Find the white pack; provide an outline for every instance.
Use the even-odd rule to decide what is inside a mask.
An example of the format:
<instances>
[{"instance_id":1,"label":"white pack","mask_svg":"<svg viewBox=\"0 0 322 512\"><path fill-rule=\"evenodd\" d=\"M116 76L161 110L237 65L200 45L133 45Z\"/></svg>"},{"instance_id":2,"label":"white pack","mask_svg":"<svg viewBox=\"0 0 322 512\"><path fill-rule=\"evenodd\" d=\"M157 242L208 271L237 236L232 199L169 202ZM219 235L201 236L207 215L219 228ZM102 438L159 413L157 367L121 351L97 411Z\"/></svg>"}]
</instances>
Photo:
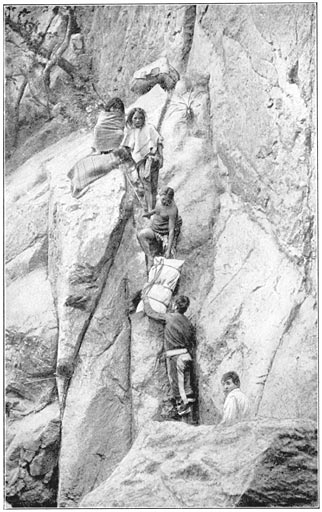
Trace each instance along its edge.
<instances>
[{"instance_id":1,"label":"white pack","mask_svg":"<svg viewBox=\"0 0 322 512\"><path fill-rule=\"evenodd\" d=\"M165 313L170 302L173 292L180 277L181 268L184 264L184 260L166 259L163 257L159 256L154 258L154 263L149 273L149 278L148 285L145 289L146 296L149 298L150 305L156 312ZM140 312L144 310L143 301L140 301L136 311Z\"/></svg>"}]
</instances>

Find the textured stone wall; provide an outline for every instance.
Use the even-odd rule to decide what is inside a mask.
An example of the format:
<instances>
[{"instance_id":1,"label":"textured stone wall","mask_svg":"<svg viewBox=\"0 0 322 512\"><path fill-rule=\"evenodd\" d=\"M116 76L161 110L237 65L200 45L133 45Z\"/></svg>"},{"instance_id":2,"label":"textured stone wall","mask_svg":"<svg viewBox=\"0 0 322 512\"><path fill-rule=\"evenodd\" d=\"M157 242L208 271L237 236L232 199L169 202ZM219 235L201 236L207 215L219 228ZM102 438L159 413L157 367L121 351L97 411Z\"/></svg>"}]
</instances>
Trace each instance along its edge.
<instances>
[{"instance_id":1,"label":"textured stone wall","mask_svg":"<svg viewBox=\"0 0 322 512\"><path fill-rule=\"evenodd\" d=\"M163 55L167 55L172 64L181 73L185 68L193 36L196 6L174 5L140 5L118 6L97 6L93 13L88 13L88 7L78 9L78 16L86 34L86 42L88 50L93 56L93 71L98 81L98 88L101 93L111 95L118 95L130 103L136 98L129 89L129 83L135 71Z\"/></svg>"},{"instance_id":2,"label":"textured stone wall","mask_svg":"<svg viewBox=\"0 0 322 512\"><path fill-rule=\"evenodd\" d=\"M216 425L221 417L223 398L220 382L223 372L233 369L240 374L243 391L249 396L254 418L270 418L261 432L270 447L272 419L291 420L286 429L298 428L308 418L316 422L317 362L316 319L316 205L314 63L315 9L313 4L275 5L120 6L78 7L77 18L84 36L86 50L94 55L93 68L99 77L98 86L103 93L116 93L146 110L150 123L161 124L165 160L158 184L172 185L183 224L177 257L185 260L178 291L190 296L189 316L197 328L196 374L198 383L200 424ZM76 161L89 153L92 135L84 129L39 152L7 178L7 322L8 488L8 501L14 505L55 504L56 466L60 444L58 506L75 507L89 493L109 478L149 419L162 420L169 389L164 366L155 366L155 356L162 344L162 328L153 321L128 311L129 299L146 283L145 259L136 239L136 230L148 224L120 168L94 183L79 201L71 197L67 173ZM158 86L137 99L128 87L134 71L165 54L181 74L175 90L168 94ZM273 492L262 491L262 477L250 484L255 467L250 460L246 486L238 498L245 507L263 493L278 501L273 481L267 484ZM53 444L42 443L38 433L49 428L54 417L59 426ZM174 497L182 480L177 473L168 506L179 506ZM304 474L303 488L308 487L308 497L301 494L302 503L308 503L313 497ZM35 442L31 454L22 434L25 430ZM206 494L196 494L197 505L207 506ZM146 486L136 506L144 506L148 498ZM197 451L191 463L203 467ZM193 433L186 449L196 446ZM218 489L218 501L208 506L223 506ZM36 428L24 422L33 418ZM271 467L268 459L263 475ZM230 503L239 503L235 494Z\"/></svg>"},{"instance_id":3,"label":"textured stone wall","mask_svg":"<svg viewBox=\"0 0 322 512\"><path fill-rule=\"evenodd\" d=\"M203 389L201 413L202 419L212 421L220 402L220 374L233 367L240 372L245 387L253 399L254 413L316 417L316 302L315 298L316 276L315 258L316 230L314 218L316 194L313 145L315 130L312 120L316 114L314 101L315 9L313 4L293 5L270 6L198 6L195 32L187 71L210 72L209 89L213 145L225 190L220 202L220 212L214 231L214 283L204 304L200 322L200 384ZM302 346L310 347L308 356ZM294 374L291 385L288 374Z\"/></svg>"},{"instance_id":4,"label":"textured stone wall","mask_svg":"<svg viewBox=\"0 0 322 512\"><path fill-rule=\"evenodd\" d=\"M316 430L313 422L307 421L302 422L289 420L279 421L246 422L221 430L213 426L203 426L194 427L173 422L160 423L151 421L143 428L132 449L108 481L99 486L82 500L81 506L90 508L111 507L180 508L199 508L201 503L208 508L265 507L297 506L302 507L317 506ZM300 467L303 470L294 476L294 468Z\"/></svg>"}]
</instances>

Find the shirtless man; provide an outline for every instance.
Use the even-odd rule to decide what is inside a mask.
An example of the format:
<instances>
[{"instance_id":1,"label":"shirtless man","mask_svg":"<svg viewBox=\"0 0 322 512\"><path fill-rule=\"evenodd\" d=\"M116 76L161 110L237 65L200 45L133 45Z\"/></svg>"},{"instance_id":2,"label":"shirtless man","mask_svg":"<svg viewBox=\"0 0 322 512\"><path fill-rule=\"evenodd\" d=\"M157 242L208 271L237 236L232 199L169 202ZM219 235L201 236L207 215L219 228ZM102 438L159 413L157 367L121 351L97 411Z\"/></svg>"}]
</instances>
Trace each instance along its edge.
<instances>
[{"instance_id":1,"label":"shirtless man","mask_svg":"<svg viewBox=\"0 0 322 512\"><path fill-rule=\"evenodd\" d=\"M149 217L153 216L150 226L140 231L137 236L139 242L142 249L147 256L152 256L150 253L149 242L160 239L160 237L168 236L167 247L165 254L164 253L165 258L170 258L174 239L176 225L178 218L178 209L174 201L174 190L169 187L164 187L160 192L160 197L157 201L155 209L143 215L143 217Z\"/></svg>"}]
</instances>

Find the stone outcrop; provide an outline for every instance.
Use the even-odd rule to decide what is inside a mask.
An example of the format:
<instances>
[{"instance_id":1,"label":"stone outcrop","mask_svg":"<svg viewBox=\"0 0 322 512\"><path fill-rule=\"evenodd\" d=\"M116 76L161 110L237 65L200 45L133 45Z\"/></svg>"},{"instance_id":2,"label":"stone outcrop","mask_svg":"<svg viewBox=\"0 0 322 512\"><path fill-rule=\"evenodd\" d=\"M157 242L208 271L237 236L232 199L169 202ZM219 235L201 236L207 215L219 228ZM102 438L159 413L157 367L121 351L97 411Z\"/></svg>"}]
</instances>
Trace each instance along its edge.
<instances>
[{"instance_id":1,"label":"stone outcrop","mask_svg":"<svg viewBox=\"0 0 322 512\"><path fill-rule=\"evenodd\" d=\"M59 506L76 506L81 497L107 478L130 448L132 441L132 389L130 372L131 350L131 326L127 315L129 296L134 293L135 280L128 278L127 264L131 260L133 274L137 273L137 278L144 282L144 277L139 271L145 267L137 247L133 242L134 236L133 227L130 222L125 229L122 249L116 254L97 307L84 335L75 365L75 371L69 386L63 419L60 467Z\"/></svg>"},{"instance_id":2,"label":"stone outcrop","mask_svg":"<svg viewBox=\"0 0 322 512\"><path fill-rule=\"evenodd\" d=\"M79 506L90 508L134 508L199 508L201 503L207 508L232 508L240 506L274 507L279 506L317 506L316 430L312 421L301 422L289 420L279 421L270 421L239 423L240 424L225 429L212 426L202 426L194 427L174 422L150 422L141 432L131 450L108 480L83 499Z\"/></svg>"},{"instance_id":3,"label":"stone outcrop","mask_svg":"<svg viewBox=\"0 0 322 512\"><path fill-rule=\"evenodd\" d=\"M8 303L6 333L6 353L7 361L6 386L7 406L10 410L11 417L20 417L33 412L56 398L55 372L57 352L57 321L49 282L44 268L33 271L22 278L13 282L7 289L7 299Z\"/></svg>"},{"instance_id":4,"label":"stone outcrop","mask_svg":"<svg viewBox=\"0 0 322 512\"><path fill-rule=\"evenodd\" d=\"M6 490L7 498L12 505L26 507L53 507L56 503L58 475L58 462L60 442L60 421L58 404L56 403L47 406L37 413L15 421L8 419L7 426L8 435L6 441L7 447L6 476Z\"/></svg>"},{"instance_id":5,"label":"stone outcrop","mask_svg":"<svg viewBox=\"0 0 322 512\"><path fill-rule=\"evenodd\" d=\"M9 180L6 192L6 212L7 226L6 233L7 283L6 334L6 406L10 418L20 418L41 408L56 398L56 386L54 374L56 364L58 331L56 313L47 272L48 244L48 183L41 156L37 155L18 170L14 177ZM52 155L52 150L48 150L47 159Z\"/></svg>"},{"instance_id":6,"label":"stone outcrop","mask_svg":"<svg viewBox=\"0 0 322 512\"><path fill-rule=\"evenodd\" d=\"M168 57L169 62L180 74L185 68L192 42L195 25L196 5L159 5L150 6L143 5L127 6L98 6L92 14L86 7L78 9L78 16L81 21L87 40L95 51L93 53L93 68L97 73L99 91L104 95L118 95L131 103L136 99L136 95L130 91L129 85L134 74L141 68L150 64L161 57Z\"/></svg>"},{"instance_id":7,"label":"stone outcrop","mask_svg":"<svg viewBox=\"0 0 322 512\"><path fill-rule=\"evenodd\" d=\"M58 505L64 507L86 506L155 507L316 506L316 478L314 438L317 390L315 173L314 36L315 8L313 4L280 5L116 6L77 8L86 52L90 43L97 47L92 66L100 71L99 87L121 96L135 71L166 55L181 77L169 93L157 85L130 105L146 109L148 121L158 126L164 139L164 164L158 184L172 186L183 224L176 255L184 261L178 291L191 297L188 313L197 330L196 368L199 402L199 427L164 421L170 410L168 384L164 364L156 365L156 354L162 346L163 327L142 314L129 311L131 299L146 281L145 260L136 238L136 230L147 225L131 185L120 168L94 182L80 199L72 198L67 173L75 162L90 152L92 135L88 131L76 132L34 156L7 178L7 322L8 478L8 501L15 506L31 506L35 501L52 506L57 499L52 486L57 486L54 451L37 441L51 420L45 411L60 411L61 428ZM239 372L243 391L250 397L254 421L225 430L216 429L222 409L221 375L230 369ZM30 442L37 444L29 461L29 449L19 432L27 431ZM28 420L43 425L34 430Z\"/></svg>"},{"instance_id":8,"label":"stone outcrop","mask_svg":"<svg viewBox=\"0 0 322 512\"><path fill-rule=\"evenodd\" d=\"M150 91L155 85L159 84L165 91L169 91L173 90L180 77L178 72L169 63L166 57L164 57L135 72L130 85L130 89L137 94L140 95L144 94Z\"/></svg>"},{"instance_id":9,"label":"stone outcrop","mask_svg":"<svg viewBox=\"0 0 322 512\"><path fill-rule=\"evenodd\" d=\"M64 147L64 151L48 164L48 170L51 174L51 187L49 241L49 272L56 304L59 322L59 332L57 366L57 372L61 381L61 400L63 404L66 382L73 374L74 365L83 337L97 304L122 236L123 230L130 211L125 203L126 189L125 178L121 171L117 169L93 184L83 197L76 199L71 196L69 180L65 174L71 166L66 166L65 150L69 153L70 162L74 162L80 158L78 147L79 141L73 143Z\"/></svg>"}]
</instances>

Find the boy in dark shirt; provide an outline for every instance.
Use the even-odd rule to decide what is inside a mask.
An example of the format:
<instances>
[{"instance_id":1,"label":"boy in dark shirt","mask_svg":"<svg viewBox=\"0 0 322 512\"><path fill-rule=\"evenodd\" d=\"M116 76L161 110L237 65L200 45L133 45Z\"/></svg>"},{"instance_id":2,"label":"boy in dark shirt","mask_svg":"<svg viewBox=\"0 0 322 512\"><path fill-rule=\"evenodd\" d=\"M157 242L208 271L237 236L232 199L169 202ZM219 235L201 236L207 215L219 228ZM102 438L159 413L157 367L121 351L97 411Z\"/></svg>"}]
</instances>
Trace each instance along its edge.
<instances>
[{"instance_id":1,"label":"boy in dark shirt","mask_svg":"<svg viewBox=\"0 0 322 512\"><path fill-rule=\"evenodd\" d=\"M184 415L191 412L191 408L190 404L195 401L191 387L192 356L194 339L194 329L192 323L184 314L189 307L190 301L188 297L182 295L177 297L174 304L174 312L168 313L159 313L154 311L151 307L148 298L143 293L143 300L145 312L150 318L165 323L164 338L164 347L166 358L168 376L173 396L177 404L177 410L179 415Z\"/></svg>"}]
</instances>

